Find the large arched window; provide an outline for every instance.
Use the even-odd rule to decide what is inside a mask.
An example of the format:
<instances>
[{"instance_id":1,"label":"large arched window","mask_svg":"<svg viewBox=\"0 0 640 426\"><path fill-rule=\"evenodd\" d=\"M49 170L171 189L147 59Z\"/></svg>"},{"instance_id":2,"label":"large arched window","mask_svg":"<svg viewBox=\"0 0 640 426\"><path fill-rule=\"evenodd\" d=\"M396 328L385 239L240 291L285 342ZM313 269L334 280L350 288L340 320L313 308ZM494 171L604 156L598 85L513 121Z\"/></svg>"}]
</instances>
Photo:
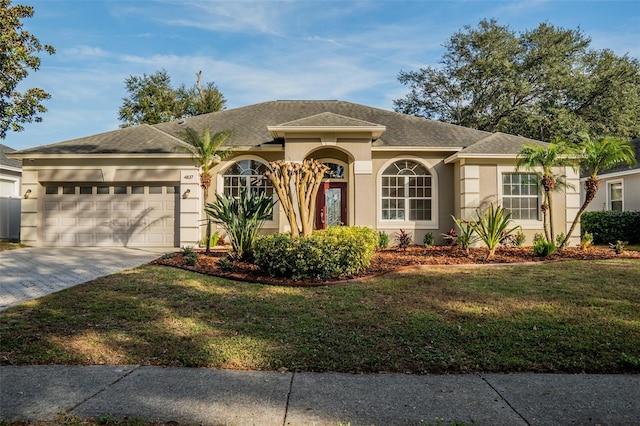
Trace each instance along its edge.
<instances>
[{"instance_id":1,"label":"large arched window","mask_svg":"<svg viewBox=\"0 0 640 426\"><path fill-rule=\"evenodd\" d=\"M408 160L400 160L391 164L383 171L381 182L381 220L410 221L431 221L433 217L432 177L426 167L416 161Z\"/></svg>"},{"instance_id":2,"label":"large arched window","mask_svg":"<svg viewBox=\"0 0 640 426\"><path fill-rule=\"evenodd\" d=\"M240 193L240 188L245 187L256 193L263 193L272 198L274 194L273 186L270 181L264 174L268 169L266 165L256 160L246 159L236 162L224 172L223 189L224 194L238 197Z\"/></svg>"}]
</instances>

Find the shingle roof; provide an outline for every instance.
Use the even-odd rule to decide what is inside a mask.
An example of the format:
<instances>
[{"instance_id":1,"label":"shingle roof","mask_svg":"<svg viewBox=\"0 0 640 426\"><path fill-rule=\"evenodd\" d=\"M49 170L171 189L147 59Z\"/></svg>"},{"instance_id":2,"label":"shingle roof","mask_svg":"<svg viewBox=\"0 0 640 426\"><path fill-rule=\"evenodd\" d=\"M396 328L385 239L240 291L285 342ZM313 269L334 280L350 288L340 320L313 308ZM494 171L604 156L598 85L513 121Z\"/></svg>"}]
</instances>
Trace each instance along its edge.
<instances>
[{"instance_id":1,"label":"shingle roof","mask_svg":"<svg viewBox=\"0 0 640 426\"><path fill-rule=\"evenodd\" d=\"M131 154L174 153L179 152L177 146L189 146L173 136L159 130L152 126L144 124L139 126L130 127L71 140L24 150L20 151L21 154L35 153L40 154Z\"/></svg>"},{"instance_id":2,"label":"shingle roof","mask_svg":"<svg viewBox=\"0 0 640 426\"><path fill-rule=\"evenodd\" d=\"M212 131L233 130L233 134L227 141L230 146L254 146L274 142L267 127L296 121L325 113L331 113L372 124L386 126L386 130L372 146L451 147L461 147L470 145L491 134L490 133L463 127L344 101L303 101L272 101L198 116L185 119L181 125L179 121L154 125L159 129L173 135L181 131L187 126L199 130L205 127L210 127Z\"/></svg>"},{"instance_id":3,"label":"shingle roof","mask_svg":"<svg viewBox=\"0 0 640 426\"><path fill-rule=\"evenodd\" d=\"M16 168L22 168L22 161L14 159L8 159L5 154L15 152L16 150L5 145L0 144L0 166L4 166Z\"/></svg>"},{"instance_id":4,"label":"shingle roof","mask_svg":"<svg viewBox=\"0 0 640 426\"><path fill-rule=\"evenodd\" d=\"M228 146L249 147L282 142L273 138L267 127L280 125L302 126L353 127L362 126L386 128L379 139L372 142L373 147L413 147L465 149L469 153L513 153L518 152L522 141L531 141L524 138L499 133L495 134L487 132L348 102L332 100L322 101L295 100L291 101L271 101L154 125L141 125L20 151L20 154L134 154L154 153L161 154L176 153L176 146L187 146L178 136L187 126L199 131L208 126L213 132L228 130L233 132L226 142Z\"/></svg>"},{"instance_id":5,"label":"shingle roof","mask_svg":"<svg viewBox=\"0 0 640 426\"><path fill-rule=\"evenodd\" d=\"M543 142L519 136L516 136L499 132L497 132L490 135L461 151L459 154L518 154L522 149L525 144L536 144L545 146L549 145Z\"/></svg>"},{"instance_id":6,"label":"shingle roof","mask_svg":"<svg viewBox=\"0 0 640 426\"><path fill-rule=\"evenodd\" d=\"M322 113L281 124L276 124L280 127L365 127L380 126L385 127L382 125L368 122L337 114L330 112L324 112Z\"/></svg>"}]
</instances>

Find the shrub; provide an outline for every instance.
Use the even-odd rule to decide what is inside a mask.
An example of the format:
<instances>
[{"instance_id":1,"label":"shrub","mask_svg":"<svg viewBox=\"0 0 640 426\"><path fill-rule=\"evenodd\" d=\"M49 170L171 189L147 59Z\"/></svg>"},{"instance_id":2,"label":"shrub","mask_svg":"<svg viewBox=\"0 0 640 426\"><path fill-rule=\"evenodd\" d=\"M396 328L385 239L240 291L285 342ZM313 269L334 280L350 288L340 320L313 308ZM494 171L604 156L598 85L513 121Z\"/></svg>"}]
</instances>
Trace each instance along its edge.
<instances>
[{"instance_id":1,"label":"shrub","mask_svg":"<svg viewBox=\"0 0 640 426\"><path fill-rule=\"evenodd\" d=\"M265 221L272 216L273 208L273 198L263 193L258 194L242 187L238 199L232 195L216 194L216 200L212 203L207 203L205 211L215 223L219 224L230 238L234 257L245 260L251 260L253 256L253 245L261 228Z\"/></svg>"},{"instance_id":2,"label":"shrub","mask_svg":"<svg viewBox=\"0 0 640 426\"><path fill-rule=\"evenodd\" d=\"M410 246L412 242L412 238L411 235L402 229L401 230L400 228L399 233L396 234L395 239L396 242L398 247L405 249Z\"/></svg>"},{"instance_id":3,"label":"shrub","mask_svg":"<svg viewBox=\"0 0 640 426\"><path fill-rule=\"evenodd\" d=\"M583 235L587 232L593 234L593 244L599 244L614 243L617 241L627 241L631 244L640 244L640 211L623 212L617 211L595 211L593 212L584 212L581 218L581 231Z\"/></svg>"},{"instance_id":4,"label":"shrub","mask_svg":"<svg viewBox=\"0 0 640 426\"><path fill-rule=\"evenodd\" d=\"M191 249L193 248L189 246L185 246L181 249L181 253L183 256L187 256L195 252Z\"/></svg>"},{"instance_id":5,"label":"shrub","mask_svg":"<svg viewBox=\"0 0 640 426\"><path fill-rule=\"evenodd\" d=\"M188 266L195 266L197 262L199 254L195 252L192 252L184 256L185 261Z\"/></svg>"},{"instance_id":6,"label":"shrub","mask_svg":"<svg viewBox=\"0 0 640 426\"><path fill-rule=\"evenodd\" d=\"M556 240L555 238L556 246L557 247L561 247L566 237L564 233L559 233L561 234L556 235Z\"/></svg>"},{"instance_id":7,"label":"shrub","mask_svg":"<svg viewBox=\"0 0 640 426\"><path fill-rule=\"evenodd\" d=\"M260 269L271 276L286 277L295 279L310 278L326 279L355 274L369 266L373 255L379 242L379 235L374 229L363 227L355 227L338 226L316 231L310 236L293 237L289 234L277 234L259 237L254 245L255 262Z\"/></svg>"},{"instance_id":8,"label":"shrub","mask_svg":"<svg viewBox=\"0 0 640 426\"><path fill-rule=\"evenodd\" d=\"M464 249L467 254L469 254L469 247L476 242L479 241L479 237L475 233L470 223L467 221L460 219L458 219L452 216L452 217L458 228L460 233L456 238L456 243L460 248Z\"/></svg>"},{"instance_id":9,"label":"shrub","mask_svg":"<svg viewBox=\"0 0 640 426\"><path fill-rule=\"evenodd\" d=\"M540 257L546 257L550 256L555 252L557 248L554 242L548 242L543 239L536 241L533 247L533 251L535 256Z\"/></svg>"},{"instance_id":10,"label":"shrub","mask_svg":"<svg viewBox=\"0 0 640 426\"><path fill-rule=\"evenodd\" d=\"M389 235L384 231L380 231L378 235L378 247L383 248L387 248L389 245Z\"/></svg>"},{"instance_id":11,"label":"shrub","mask_svg":"<svg viewBox=\"0 0 640 426\"><path fill-rule=\"evenodd\" d=\"M231 261L226 257L221 257L217 262L218 265L223 272L229 272L233 270L234 268L233 262Z\"/></svg>"},{"instance_id":12,"label":"shrub","mask_svg":"<svg viewBox=\"0 0 640 426\"><path fill-rule=\"evenodd\" d=\"M433 234L430 232L428 233L426 233L423 238L423 243L425 247L428 247L433 245L435 241Z\"/></svg>"},{"instance_id":13,"label":"shrub","mask_svg":"<svg viewBox=\"0 0 640 426\"><path fill-rule=\"evenodd\" d=\"M618 240L614 243L609 243L610 248L613 249L616 254L620 254L624 252L628 243L629 242Z\"/></svg>"},{"instance_id":14,"label":"shrub","mask_svg":"<svg viewBox=\"0 0 640 426\"><path fill-rule=\"evenodd\" d=\"M581 238L580 242L580 246L582 250L587 250L592 245L593 241L593 236L592 234L588 232L584 232Z\"/></svg>"},{"instance_id":15,"label":"shrub","mask_svg":"<svg viewBox=\"0 0 640 426\"><path fill-rule=\"evenodd\" d=\"M535 245L542 241L546 241L546 240L545 236L541 233L535 233L533 239L533 245Z\"/></svg>"}]
</instances>

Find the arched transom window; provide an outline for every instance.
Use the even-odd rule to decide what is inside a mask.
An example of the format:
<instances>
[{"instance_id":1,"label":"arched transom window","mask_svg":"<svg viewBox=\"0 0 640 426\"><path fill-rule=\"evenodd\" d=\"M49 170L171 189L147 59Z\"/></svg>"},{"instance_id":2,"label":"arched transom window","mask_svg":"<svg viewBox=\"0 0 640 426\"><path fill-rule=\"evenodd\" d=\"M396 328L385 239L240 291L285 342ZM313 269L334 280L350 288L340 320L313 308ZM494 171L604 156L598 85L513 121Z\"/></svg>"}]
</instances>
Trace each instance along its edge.
<instances>
[{"instance_id":1,"label":"arched transom window","mask_svg":"<svg viewBox=\"0 0 640 426\"><path fill-rule=\"evenodd\" d=\"M223 192L227 195L232 195L239 198L240 192L240 188L245 187L256 193L264 193L272 198L274 194L273 187L270 181L264 174L268 169L267 165L255 160L241 160L229 167L224 174Z\"/></svg>"},{"instance_id":2,"label":"arched transom window","mask_svg":"<svg viewBox=\"0 0 640 426\"><path fill-rule=\"evenodd\" d=\"M432 177L426 167L416 161L408 160L401 160L393 163L386 168L382 174L381 191L381 220L428 221L432 220Z\"/></svg>"}]
</instances>

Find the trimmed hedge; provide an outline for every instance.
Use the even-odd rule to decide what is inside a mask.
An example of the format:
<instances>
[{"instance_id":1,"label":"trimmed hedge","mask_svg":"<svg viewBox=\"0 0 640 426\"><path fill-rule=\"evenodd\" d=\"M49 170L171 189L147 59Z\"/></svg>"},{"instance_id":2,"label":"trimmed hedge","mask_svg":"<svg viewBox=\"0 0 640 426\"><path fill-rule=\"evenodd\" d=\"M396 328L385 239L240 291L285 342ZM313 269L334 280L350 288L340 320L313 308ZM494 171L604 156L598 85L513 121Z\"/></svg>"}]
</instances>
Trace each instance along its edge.
<instances>
[{"instance_id":1,"label":"trimmed hedge","mask_svg":"<svg viewBox=\"0 0 640 426\"><path fill-rule=\"evenodd\" d=\"M324 230L315 231L311 236L303 237L292 237L287 233L276 234L259 237L254 246L255 263L262 270L271 276L296 279L309 278L327 279L354 274L369 266L378 244L379 238L378 232L370 228L364 227L335 226Z\"/></svg>"},{"instance_id":2,"label":"trimmed hedge","mask_svg":"<svg viewBox=\"0 0 640 426\"><path fill-rule=\"evenodd\" d=\"M590 232L593 236L593 244L599 244L614 243L619 240L628 242L630 244L640 244L640 211L594 211L590 212L584 212L581 218L581 233Z\"/></svg>"}]
</instances>

